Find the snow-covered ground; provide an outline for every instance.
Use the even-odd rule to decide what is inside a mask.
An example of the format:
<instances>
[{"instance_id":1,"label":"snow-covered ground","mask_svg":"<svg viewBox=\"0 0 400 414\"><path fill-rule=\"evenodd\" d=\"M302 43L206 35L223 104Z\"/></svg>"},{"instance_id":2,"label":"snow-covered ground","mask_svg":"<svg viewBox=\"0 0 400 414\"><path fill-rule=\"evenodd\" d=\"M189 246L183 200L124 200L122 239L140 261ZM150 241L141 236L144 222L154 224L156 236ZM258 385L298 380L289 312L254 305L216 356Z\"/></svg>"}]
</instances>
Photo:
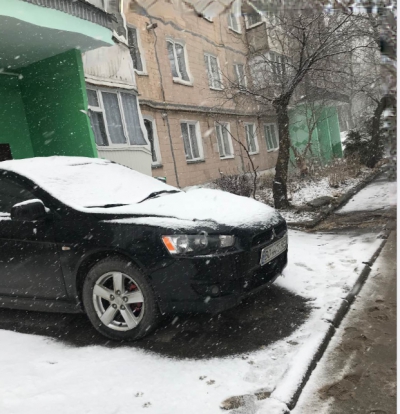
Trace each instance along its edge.
<instances>
[{"instance_id":1,"label":"snow-covered ground","mask_svg":"<svg viewBox=\"0 0 400 414\"><path fill-rule=\"evenodd\" d=\"M227 398L235 395L252 394L260 390L272 392L271 398L261 402L249 397L246 406L230 412L247 414L258 413L280 414L299 383L308 364L319 345L340 302L353 285L366 261L370 258L381 242L374 234L355 235L309 234L292 230L289 235L289 265L276 283L280 286L309 300L313 310L306 322L289 336L265 348L244 355L204 360L180 360L161 356L154 353L123 346L112 349L100 346L72 347L50 338L0 330L1 351L0 356L0 412L10 414L40 413L45 414L95 413L100 414L150 413L165 414L206 414L221 413L220 403Z\"/></svg>"},{"instance_id":2,"label":"snow-covered ground","mask_svg":"<svg viewBox=\"0 0 400 414\"><path fill-rule=\"evenodd\" d=\"M377 181L370 184L363 189L344 206L336 212L340 214L359 211L385 210L395 206L397 198L397 183L388 181Z\"/></svg>"},{"instance_id":3,"label":"snow-covered ground","mask_svg":"<svg viewBox=\"0 0 400 414\"><path fill-rule=\"evenodd\" d=\"M358 184L367 176L368 172L364 171L357 178L348 178L344 184L341 184L339 188L334 188L329 185L329 178L325 177L314 181L305 181L294 191L288 193L291 198L291 203L295 206L301 206L314 199L322 196L339 197L347 192ZM318 211L308 212L301 212L297 213L292 210L281 212L282 216L289 222L296 222L313 220L319 213ZM272 198L272 193L270 197Z\"/></svg>"},{"instance_id":4,"label":"snow-covered ground","mask_svg":"<svg viewBox=\"0 0 400 414\"><path fill-rule=\"evenodd\" d=\"M293 183L289 183L288 190L288 195L294 208L290 210L284 210L279 212L287 222L304 222L313 220L319 215L319 211L297 211L296 208L305 205L313 199L323 196L328 196L337 198L346 193L357 185L372 172L366 168L363 168L358 176L354 178L347 178L345 183L341 184L338 188L334 188L329 185L329 177L306 179ZM272 188L265 188L257 191L256 199L271 206L274 206ZM184 191L190 191L194 189L205 188L209 188L214 189L218 187L213 183L207 183L199 185L184 188ZM268 176L272 173L268 170Z\"/></svg>"}]
</instances>

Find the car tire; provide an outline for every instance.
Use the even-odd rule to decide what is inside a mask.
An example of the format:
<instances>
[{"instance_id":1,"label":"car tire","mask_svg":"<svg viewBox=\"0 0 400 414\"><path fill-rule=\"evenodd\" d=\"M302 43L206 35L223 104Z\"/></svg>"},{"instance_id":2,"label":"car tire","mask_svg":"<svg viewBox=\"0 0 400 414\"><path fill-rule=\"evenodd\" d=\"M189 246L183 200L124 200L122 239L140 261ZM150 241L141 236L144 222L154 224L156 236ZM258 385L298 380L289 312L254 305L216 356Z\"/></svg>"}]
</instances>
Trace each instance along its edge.
<instances>
[{"instance_id":1,"label":"car tire","mask_svg":"<svg viewBox=\"0 0 400 414\"><path fill-rule=\"evenodd\" d=\"M140 272L133 264L119 257L110 257L100 261L90 269L84 281L82 296L84 308L89 319L96 330L106 337L114 340L133 341L141 338L149 334L156 328L161 316L153 289L147 277Z\"/></svg>"}]
</instances>

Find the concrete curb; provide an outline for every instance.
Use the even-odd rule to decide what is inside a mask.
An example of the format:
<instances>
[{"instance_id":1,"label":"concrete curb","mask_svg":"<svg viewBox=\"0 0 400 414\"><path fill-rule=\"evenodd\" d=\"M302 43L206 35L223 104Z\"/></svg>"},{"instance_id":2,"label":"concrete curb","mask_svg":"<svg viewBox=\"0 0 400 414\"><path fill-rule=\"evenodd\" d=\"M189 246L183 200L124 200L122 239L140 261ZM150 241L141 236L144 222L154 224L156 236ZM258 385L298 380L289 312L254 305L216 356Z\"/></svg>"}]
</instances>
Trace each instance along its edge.
<instances>
[{"instance_id":1,"label":"concrete curb","mask_svg":"<svg viewBox=\"0 0 400 414\"><path fill-rule=\"evenodd\" d=\"M391 232L386 234L387 238L383 240L377 249L362 270L351 290L342 301L340 306L332 320L326 322L330 323L330 324L325 335L306 370L300 383L288 403L286 403L277 399L272 396L268 398L278 401L286 406L285 414L290 414L290 411L295 407L302 392L317 364L323 355L336 331L342 321L346 315L351 305L362 288L370 273L372 265L373 265L383 249ZM251 397L259 399L256 394L248 394L245 396L241 396L235 397L243 400L235 407L230 408L219 406L225 410L230 410L233 408L243 407L245 404L243 397Z\"/></svg>"},{"instance_id":2,"label":"concrete curb","mask_svg":"<svg viewBox=\"0 0 400 414\"><path fill-rule=\"evenodd\" d=\"M299 229L311 229L319 224L334 212L340 208L345 204L357 193L369 184L376 178L381 174L387 170L382 168L374 172L348 191L348 192L341 196L338 203L331 206L328 210L321 213L313 220L305 222L296 222L288 223L288 228Z\"/></svg>"},{"instance_id":3,"label":"concrete curb","mask_svg":"<svg viewBox=\"0 0 400 414\"><path fill-rule=\"evenodd\" d=\"M301 382L287 405L290 410L291 410L295 407L302 392L312 373L328 346L338 327L346 315L351 305L360 291L368 277L371 271L372 266L380 254L388 239L384 239L369 261L364 267L356 281L352 289L343 300L339 308L331 322L332 325L329 328L325 336L307 369Z\"/></svg>"}]
</instances>

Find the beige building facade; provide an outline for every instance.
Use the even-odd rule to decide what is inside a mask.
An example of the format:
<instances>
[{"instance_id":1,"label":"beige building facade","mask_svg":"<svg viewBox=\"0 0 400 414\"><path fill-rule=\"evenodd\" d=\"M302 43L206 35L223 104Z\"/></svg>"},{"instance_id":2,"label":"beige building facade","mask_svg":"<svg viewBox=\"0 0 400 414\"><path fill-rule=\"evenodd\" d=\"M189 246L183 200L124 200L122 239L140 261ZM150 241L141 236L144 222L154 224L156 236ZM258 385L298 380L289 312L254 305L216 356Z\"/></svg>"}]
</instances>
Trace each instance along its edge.
<instances>
[{"instance_id":1,"label":"beige building facade","mask_svg":"<svg viewBox=\"0 0 400 414\"><path fill-rule=\"evenodd\" d=\"M248 53L246 43L246 26L264 24L260 22L245 22L240 14L223 14L214 18L198 15L194 11L178 13L170 3L156 2L146 10L124 7L130 52L136 73L136 82L140 108L152 154L152 175L166 177L168 184L184 187L203 183L216 179L222 174L235 174L249 169L250 162L245 147L259 171L274 168L277 157L278 143L276 119L274 112L258 114L258 108L253 105L238 105L226 92L230 81L251 82L245 71Z\"/></svg>"}]
</instances>

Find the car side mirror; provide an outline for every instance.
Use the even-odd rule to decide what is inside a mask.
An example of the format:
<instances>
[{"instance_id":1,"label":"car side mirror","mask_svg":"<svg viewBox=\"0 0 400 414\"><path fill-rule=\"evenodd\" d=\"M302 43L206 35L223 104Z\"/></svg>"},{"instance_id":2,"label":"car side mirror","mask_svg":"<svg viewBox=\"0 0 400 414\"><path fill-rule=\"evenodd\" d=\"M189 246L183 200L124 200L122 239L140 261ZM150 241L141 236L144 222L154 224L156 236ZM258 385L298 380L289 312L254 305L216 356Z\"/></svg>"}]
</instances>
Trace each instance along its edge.
<instances>
[{"instance_id":1,"label":"car side mirror","mask_svg":"<svg viewBox=\"0 0 400 414\"><path fill-rule=\"evenodd\" d=\"M38 199L31 199L33 200L28 200L14 205L11 210L11 219L19 221L34 221L44 219L46 216L46 209L42 201Z\"/></svg>"}]
</instances>

